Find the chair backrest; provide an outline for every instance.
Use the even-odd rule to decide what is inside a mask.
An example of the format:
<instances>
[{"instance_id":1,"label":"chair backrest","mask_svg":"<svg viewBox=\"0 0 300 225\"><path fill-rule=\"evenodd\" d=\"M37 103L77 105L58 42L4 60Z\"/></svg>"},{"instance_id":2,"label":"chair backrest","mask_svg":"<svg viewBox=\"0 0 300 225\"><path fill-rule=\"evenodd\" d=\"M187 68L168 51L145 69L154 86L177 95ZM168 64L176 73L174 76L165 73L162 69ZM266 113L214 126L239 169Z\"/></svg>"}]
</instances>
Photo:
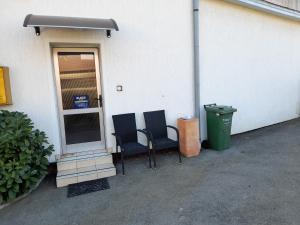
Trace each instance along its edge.
<instances>
[{"instance_id":1,"label":"chair backrest","mask_svg":"<svg viewBox=\"0 0 300 225\"><path fill-rule=\"evenodd\" d=\"M133 142L137 142L137 132L136 125L135 114L133 113L127 113L129 114L125 114L113 115L112 117L115 131L116 135L120 136L122 140L123 143Z\"/></svg>"},{"instance_id":2,"label":"chair backrest","mask_svg":"<svg viewBox=\"0 0 300 225\"><path fill-rule=\"evenodd\" d=\"M164 110L161 110L157 111L143 112L144 116L146 128L148 130L152 133L154 139L160 138L164 138L168 137L167 132L165 113L165 111Z\"/></svg>"}]
</instances>

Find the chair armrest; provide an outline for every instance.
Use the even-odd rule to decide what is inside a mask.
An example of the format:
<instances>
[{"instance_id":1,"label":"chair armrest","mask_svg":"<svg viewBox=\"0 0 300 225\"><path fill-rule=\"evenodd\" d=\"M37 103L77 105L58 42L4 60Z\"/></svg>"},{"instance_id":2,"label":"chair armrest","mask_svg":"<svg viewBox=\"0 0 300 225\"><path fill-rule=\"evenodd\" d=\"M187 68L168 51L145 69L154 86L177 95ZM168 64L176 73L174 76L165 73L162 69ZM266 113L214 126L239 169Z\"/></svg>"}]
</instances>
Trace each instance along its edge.
<instances>
[{"instance_id":1,"label":"chair armrest","mask_svg":"<svg viewBox=\"0 0 300 225\"><path fill-rule=\"evenodd\" d=\"M111 134L114 136L115 136L117 144L118 145L121 147L122 150L122 141L121 137L117 135L114 133Z\"/></svg>"},{"instance_id":2,"label":"chair armrest","mask_svg":"<svg viewBox=\"0 0 300 225\"><path fill-rule=\"evenodd\" d=\"M169 125L167 125L167 128L171 128L171 129L175 130L177 137L177 141L179 141L179 132L177 128L173 126Z\"/></svg>"},{"instance_id":3,"label":"chair armrest","mask_svg":"<svg viewBox=\"0 0 300 225\"><path fill-rule=\"evenodd\" d=\"M148 129L143 129L143 131L147 133L147 135L151 142L152 140L152 143L154 139L152 134L151 131L147 130Z\"/></svg>"},{"instance_id":4,"label":"chair armrest","mask_svg":"<svg viewBox=\"0 0 300 225\"><path fill-rule=\"evenodd\" d=\"M142 133L145 134L148 138L148 132L145 130L137 129L137 131Z\"/></svg>"},{"instance_id":5,"label":"chair armrest","mask_svg":"<svg viewBox=\"0 0 300 225\"><path fill-rule=\"evenodd\" d=\"M148 139L150 139L149 135L147 131L148 130L142 129L144 130L138 129L137 130L137 131L142 133L146 136L147 140L147 144L149 148L150 140Z\"/></svg>"}]
</instances>

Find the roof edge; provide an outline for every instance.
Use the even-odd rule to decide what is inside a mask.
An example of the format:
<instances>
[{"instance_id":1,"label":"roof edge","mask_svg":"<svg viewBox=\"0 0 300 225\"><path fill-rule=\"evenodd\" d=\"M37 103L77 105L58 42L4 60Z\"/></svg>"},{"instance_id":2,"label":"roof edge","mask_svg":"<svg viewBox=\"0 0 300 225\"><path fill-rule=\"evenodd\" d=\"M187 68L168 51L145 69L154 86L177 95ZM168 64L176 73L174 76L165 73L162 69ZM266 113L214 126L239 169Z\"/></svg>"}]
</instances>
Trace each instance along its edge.
<instances>
[{"instance_id":1,"label":"roof edge","mask_svg":"<svg viewBox=\"0 0 300 225\"><path fill-rule=\"evenodd\" d=\"M299 21L300 23L300 12L296 10L290 9L274 4L261 0L225 0L225 1L244 6L261 11L272 14L278 16L284 17L292 20Z\"/></svg>"}]
</instances>

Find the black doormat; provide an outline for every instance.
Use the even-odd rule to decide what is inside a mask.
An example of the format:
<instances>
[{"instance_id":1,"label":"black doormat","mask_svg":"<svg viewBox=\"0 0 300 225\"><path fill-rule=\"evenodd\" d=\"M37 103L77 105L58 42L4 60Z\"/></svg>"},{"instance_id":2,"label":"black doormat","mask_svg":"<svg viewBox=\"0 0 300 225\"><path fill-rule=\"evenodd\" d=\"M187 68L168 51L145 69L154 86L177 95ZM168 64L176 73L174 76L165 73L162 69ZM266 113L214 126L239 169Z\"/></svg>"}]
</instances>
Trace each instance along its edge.
<instances>
[{"instance_id":1,"label":"black doormat","mask_svg":"<svg viewBox=\"0 0 300 225\"><path fill-rule=\"evenodd\" d=\"M103 190L110 189L110 186L106 177L102 179L95 180L83 182L75 184L72 184L68 186L68 190L67 197L72 197L80 195L89 193Z\"/></svg>"}]
</instances>

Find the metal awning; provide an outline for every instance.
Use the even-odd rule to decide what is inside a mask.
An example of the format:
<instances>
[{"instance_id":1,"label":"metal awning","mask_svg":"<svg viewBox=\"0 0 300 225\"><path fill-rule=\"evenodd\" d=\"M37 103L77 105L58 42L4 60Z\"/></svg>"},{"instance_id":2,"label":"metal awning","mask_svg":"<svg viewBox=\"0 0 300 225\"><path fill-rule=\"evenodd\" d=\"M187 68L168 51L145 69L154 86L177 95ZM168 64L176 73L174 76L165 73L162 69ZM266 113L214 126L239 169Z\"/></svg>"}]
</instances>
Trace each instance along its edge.
<instances>
[{"instance_id":1,"label":"metal awning","mask_svg":"<svg viewBox=\"0 0 300 225\"><path fill-rule=\"evenodd\" d=\"M105 30L106 30L107 36L108 37L112 36L111 35L111 30L115 30L118 31L119 29L117 23L112 19L104 19L90 18L70 17L54 16L36 15L30 14L25 17L25 19L23 25L25 27L34 27L35 29L36 35L40 36L40 29L41 27L50 28L61 28L82 29Z\"/></svg>"}]
</instances>

